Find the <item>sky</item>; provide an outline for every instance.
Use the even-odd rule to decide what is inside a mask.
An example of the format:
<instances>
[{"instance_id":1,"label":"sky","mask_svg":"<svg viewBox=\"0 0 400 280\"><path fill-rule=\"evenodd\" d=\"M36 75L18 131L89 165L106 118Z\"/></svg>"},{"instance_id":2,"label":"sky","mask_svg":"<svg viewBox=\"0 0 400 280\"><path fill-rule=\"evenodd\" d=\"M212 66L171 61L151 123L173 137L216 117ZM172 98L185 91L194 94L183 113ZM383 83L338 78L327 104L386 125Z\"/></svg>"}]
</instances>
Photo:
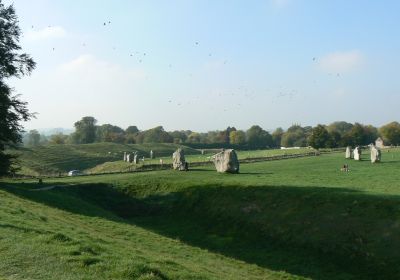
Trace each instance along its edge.
<instances>
[{"instance_id":1,"label":"sky","mask_svg":"<svg viewBox=\"0 0 400 280\"><path fill-rule=\"evenodd\" d=\"M400 81L397 68L400 63L400 16L400 1L329 0L252 0L246 1L228 0L143 0L139 1L113 0L87 0L83 1L59 0L2 0L6 4L14 3L23 34L21 41L23 51L32 55L38 66L30 76L8 81L29 105L29 109L37 114L36 118L24 124L27 130L59 127L72 128L74 123L84 116L94 116L99 124L110 123L125 128L131 124L146 129L161 125L167 130L184 130L207 131L234 126L239 129L246 129L255 124L269 130L279 127L286 128L293 124L313 125L341 120L379 126L395 120L399 121L398 107L400 103Z\"/></svg>"}]
</instances>

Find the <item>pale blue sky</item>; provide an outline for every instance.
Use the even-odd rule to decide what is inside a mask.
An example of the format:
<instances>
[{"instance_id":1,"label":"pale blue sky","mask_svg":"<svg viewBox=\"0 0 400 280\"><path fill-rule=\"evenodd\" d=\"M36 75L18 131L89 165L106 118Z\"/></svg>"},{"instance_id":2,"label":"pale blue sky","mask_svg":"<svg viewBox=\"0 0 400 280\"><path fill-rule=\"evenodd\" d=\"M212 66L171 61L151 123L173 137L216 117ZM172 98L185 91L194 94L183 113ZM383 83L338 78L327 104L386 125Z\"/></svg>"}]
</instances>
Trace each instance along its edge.
<instances>
[{"instance_id":1,"label":"pale blue sky","mask_svg":"<svg viewBox=\"0 0 400 280\"><path fill-rule=\"evenodd\" d=\"M72 127L74 122L83 116L92 115L102 123L111 123L121 126L136 125L143 130L162 124L167 130L186 129L205 131L233 126L245 129L256 123L267 129L287 127L294 123L312 125L340 120L381 125L398 118L400 80L398 76L400 41L400 1L337 1L275 0L253 1L165 1L87 0L83 1L45 0L14 0L24 35L22 42L24 50L33 56L39 65L31 76L11 83L28 103L31 110L39 113L36 119L26 124L26 128Z\"/></svg>"}]
</instances>

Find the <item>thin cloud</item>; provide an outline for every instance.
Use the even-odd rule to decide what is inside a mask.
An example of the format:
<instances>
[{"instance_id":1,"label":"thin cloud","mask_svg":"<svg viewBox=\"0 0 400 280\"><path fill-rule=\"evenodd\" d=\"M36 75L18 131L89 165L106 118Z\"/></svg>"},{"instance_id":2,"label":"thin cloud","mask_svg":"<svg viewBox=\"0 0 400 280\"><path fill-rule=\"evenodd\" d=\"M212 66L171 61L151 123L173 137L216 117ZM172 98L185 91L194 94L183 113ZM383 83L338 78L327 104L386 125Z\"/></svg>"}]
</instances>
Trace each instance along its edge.
<instances>
[{"instance_id":1,"label":"thin cloud","mask_svg":"<svg viewBox=\"0 0 400 280\"><path fill-rule=\"evenodd\" d=\"M289 0L271 0L271 1L274 6L281 7L285 7L289 2Z\"/></svg>"},{"instance_id":2,"label":"thin cloud","mask_svg":"<svg viewBox=\"0 0 400 280\"><path fill-rule=\"evenodd\" d=\"M116 64L101 60L90 54L86 54L80 56L73 60L61 65L59 69L60 74L76 78L77 81L82 80L89 82L102 83L106 82L110 82L110 84L115 84L115 80L124 79L127 81L138 80L143 80L146 76L145 72L139 69L126 69L117 64Z\"/></svg>"},{"instance_id":3,"label":"thin cloud","mask_svg":"<svg viewBox=\"0 0 400 280\"><path fill-rule=\"evenodd\" d=\"M65 37L67 33L63 27L59 26L49 26L51 27L47 27L40 30L32 30L27 33L27 39L33 41L44 40L57 38L61 38Z\"/></svg>"},{"instance_id":4,"label":"thin cloud","mask_svg":"<svg viewBox=\"0 0 400 280\"><path fill-rule=\"evenodd\" d=\"M328 54L319 59L319 66L323 71L336 73L349 72L354 70L358 68L362 65L364 61L364 57L361 52L357 50L342 52L336 52Z\"/></svg>"}]
</instances>

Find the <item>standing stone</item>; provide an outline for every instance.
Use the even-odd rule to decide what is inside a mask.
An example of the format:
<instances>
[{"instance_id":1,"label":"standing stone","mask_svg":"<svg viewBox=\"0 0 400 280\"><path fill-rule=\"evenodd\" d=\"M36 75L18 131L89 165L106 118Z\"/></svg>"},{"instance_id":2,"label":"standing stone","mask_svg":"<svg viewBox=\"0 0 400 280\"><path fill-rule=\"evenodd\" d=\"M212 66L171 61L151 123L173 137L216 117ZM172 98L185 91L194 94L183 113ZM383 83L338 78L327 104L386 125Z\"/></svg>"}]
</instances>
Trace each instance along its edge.
<instances>
[{"instance_id":1,"label":"standing stone","mask_svg":"<svg viewBox=\"0 0 400 280\"><path fill-rule=\"evenodd\" d=\"M349 145L346 149L345 159L346 158L347 159L351 159L352 157L352 150L350 146Z\"/></svg>"},{"instance_id":2,"label":"standing stone","mask_svg":"<svg viewBox=\"0 0 400 280\"><path fill-rule=\"evenodd\" d=\"M353 154L354 160L360 161L361 157L361 149L358 145L354 150Z\"/></svg>"},{"instance_id":3,"label":"standing stone","mask_svg":"<svg viewBox=\"0 0 400 280\"><path fill-rule=\"evenodd\" d=\"M373 163L377 163L381 161L381 150L379 149L375 146L371 146L371 162Z\"/></svg>"},{"instance_id":4,"label":"standing stone","mask_svg":"<svg viewBox=\"0 0 400 280\"><path fill-rule=\"evenodd\" d=\"M134 153L133 162L134 164L138 164L139 160L138 158L138 154L136 152Z\"/></svg>"},{"instance_id":5,"label":"standing stone","mask_svg":"<svg viewBox=\"0 0 400 280\"><path fill-rule=\"evenodd\" d=\"M133 159L133 155L131 154L127 154L127 162L132 163Z\"/></svg>"},{"instance_id":6,"label":"standing stone","mask_svg":"<svg viewBox=\"0 0 400 280\"><path fill-rule=\"evenodd\" d=\"M187 171L188 169L188 164L185 160L184 151L180 148L173 153L173 169L176 170L183 171Z\"/></svg>"},{"instance_id":7,"label":"standing stone","mask_svg":"<svg viewBox=\"0 0 400 280\"><path fill-rule=\"evenodd\" d=\"M224 150L221 152L213 156L212 158L216 168L217 172L228 173L239 173L239 163L236 152L232 149L227 149L229 150Z\"/></svg>"},{"instance_id":8,"label":"standing stone","mask_svg":"<svg viewBox=\"0 0 400 280\"><path fill-rule=\"evenodd\" d=\"M127 154L128 153L124 152L123 159L125 161L127 161Z\"/></svg>"},{"instance_id":9,"label":"standing stone","mask_svg":"<svg viewBox=\"0 0 400 280\"><path fill-rule=\"evenodd\" d=\"M154 159L154 154L152 150L150 152L150 159Z\"/></svg>"}]
</instances>

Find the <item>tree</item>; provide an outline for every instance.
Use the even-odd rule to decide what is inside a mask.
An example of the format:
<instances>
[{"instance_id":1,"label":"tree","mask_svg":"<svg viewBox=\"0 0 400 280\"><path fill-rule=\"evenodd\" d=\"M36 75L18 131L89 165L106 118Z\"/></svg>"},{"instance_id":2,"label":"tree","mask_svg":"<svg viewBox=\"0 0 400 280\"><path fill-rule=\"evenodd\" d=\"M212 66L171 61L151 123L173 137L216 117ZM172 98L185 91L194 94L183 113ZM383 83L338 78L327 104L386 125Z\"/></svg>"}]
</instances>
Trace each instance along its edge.
<instances>
[{"instance_id":1,"label":"tree","mask_svg":"<svg viewBox=\"0 0 400 280\"><path fill-rule=\"evenodd\" d=\"M316 149L324 148L328 146L327 145L330 139L330 136L326 128L322 125L317 125L319 126L314 127L309 138L309 145Z\"/></svg>"},{"instance_id":2,"label":"tree","mask_svg":"<svg viewBox=\"0 0 400 280\"><path fill-rule=\"evenodd\" d=\"M293 125L283 134L281 142L281 146L286 147L302 147L306 146L307 142L307 133L311 133L311 131L307 126L307 129L306 129L297 124Z\"/></svg>"},{"instance_id":3,"label":"tree","mask_svg":"<svg viewBox=\"0 0 400 280\"><path fill-rule=\"evenodd\" d=\"M129 126L125 131L126 134L134 134L139 132L139 128L138 130L137 126Z\"/></svg>"},{"instance_id":4,"label":"tree","mask_svg":"<svg viewBox=\"0 0 400 280\"><path fill-rule=\"evenodd\" d=\"M276 129L272 134L272 138L274 147L280 147L283 134L284 134L284 130L280 127Z\"/></svg>"},{"instance_id":5,"label":"tree","mask_svg":"<svg viewBox=\"0 0 400 280\"><path fill-rule=\"evenodd\" d=\"M125 140L125 131L121 128L120 127L109 124L104 124L102 125L97 127L96 130L96 141L99 142L106 142L123 143Z\"/></svg>"},{"instance_id":6,"label":"tree","mask_svg":"<svg viewBox=\"0 0 400 280\"><path fill-rule=\"evenodd\" d=\"M64 133L56 133L58 134L54 134L50 136L50 144L55 144L59 145L64 144L67 142L68 136L63 134Z\"/></svg>"},{"instance_id":7,"label":"tree","mask_svg":"<svg viewBox=\"0 0 400 280\"><path fill-rule=\"evenodd\" d=\"M330 133L334 131L338 132L341 136L345 135L347 133L352 129L353 125L353 124L343 121L336 121L338 122L334 122L327 126L327 129Z\"/></svg>"},{"instance_id":8,"label":"tree","mask_svg":"<svg viewBox=\"0 0 400 280\"><path fill-rule=\"evenodd\" d=\"M375 141L378 136L378 130L374 127L372 125L368 125L366 126L359 123L355 123L350 131L343 136L344 143L342 143L350 146L367 145L375 142Z\"/></svg>"},{"instance_id":9,"label":"tree","mask_svg":"<svg viewBox=\"0 0 400 280\"><path fill-rule=\"evenodd\" d=\"M267 131L263 130L260 126L256 125L253 125L246 133L247 138L247 142L251 148L263 148L272 146L272 137Z\"/></svg>"},{"instance_id":10,"label":"tree","mask_svg":"<svg viewBox=\"0 0 400 280\"><path fill-rule=\"evenodd\" d=\"M169 133L165 131L163 127L161 126L157 126L157 127L147 130L139 134L143 135L143 143L172 143L173 139Z\"/></svg>"},{"instance_id":11,"label":"tree","mask_svg":"<svg viewBox=\"0 0 400 280\"><path fill-rule=\"evenodd\" d=\"M330 132L329 133L329 139L326 145L327 148L336 148L340 146L341 146L342 137L340 133L336 131L332 131Z\"/></svg>"},{"instance_id":12,"label":"tree","mask_svg":"<svg viewBox=\"0 0 400 280\"><path fill-rule=\"evenodd\" d=\"M41 138L41 137L40 133L36 130L30 130L27 136L27 145L32 147L37 146L39 145Z\"/></svg>"},{"instance_id":13,"label":"tree","mask_svg":"<svg viewBox=\"0 0 400 280\"><path fill-rule=\"evenodd\" d=\"M75 131L73 134L73 139L75 143L80 144L84 144L91 143L95 142L96 136L96 126L97 120L93 117L89 116L85 116L87 117L83 117L80 121L75 122L74 127L75 127Z\"/></svg>"},{"instance_id":14,"label":"tree","mask_svg":"<svg viewBox=\"0 0 400 280\"><path fill-rule=\"evenodd\" d=\"M396 122L391 122L381 127L379 131L383 139L386 143L386 144L395 145L400 145L400 123Z\"/></svg>"},{"instance_id":15,"label":"tree","mask_svg":"<svg viewBox=\"0 0 400 280\"><path fill-rule=\"evenodd\" d=\"M187 140L188 136L186 132L184 131L172 131L174 132L170 132L171 137L173 138L173 142L177 144L179 144L183 143Z\"/></svg>"},{"instance_id":16,"label":"tree","mask_svg":"<svg viewBox=\"0 0 400 280\"><path fill-rule=\"evenodd\" d=\"M190 143L200 143L200 138L201 140L200 134L196 132L193 132L188 136L187 141Z\"/></svg>"},{"instance_id":17,"label":"tree","mask_svg":"<svg viewBox=\"0 0 400 280\"><path fill-rule=\"evenodd\" d=\"M18 25L18 19L13 5L7 6L0 1L0 175L5 175L11 171L12 161L14 157L4 152L7 146L14 146L21 142L21 134L23 129L20 121L27 121L34 116L28 112L27 103L20 100L18 95L13 95L10 87L6 84L5 80L12 77L19 78L30 74L35 67L35 63L31 57L24 53L20 53L21 49L19 42L21 31Z\"/></svg>"},{"instance_id":18,"label":"tree","mask_svg":"<svg viewBox=\"0 0 400 280\"><path fill-rule=\"evenodd\" d=\"M238 131L231 131L229 135L230 143L231 144L242 145L246 143L246 136L245 132L241 130L236 130Z\"/></svg>"}]
</instances>

